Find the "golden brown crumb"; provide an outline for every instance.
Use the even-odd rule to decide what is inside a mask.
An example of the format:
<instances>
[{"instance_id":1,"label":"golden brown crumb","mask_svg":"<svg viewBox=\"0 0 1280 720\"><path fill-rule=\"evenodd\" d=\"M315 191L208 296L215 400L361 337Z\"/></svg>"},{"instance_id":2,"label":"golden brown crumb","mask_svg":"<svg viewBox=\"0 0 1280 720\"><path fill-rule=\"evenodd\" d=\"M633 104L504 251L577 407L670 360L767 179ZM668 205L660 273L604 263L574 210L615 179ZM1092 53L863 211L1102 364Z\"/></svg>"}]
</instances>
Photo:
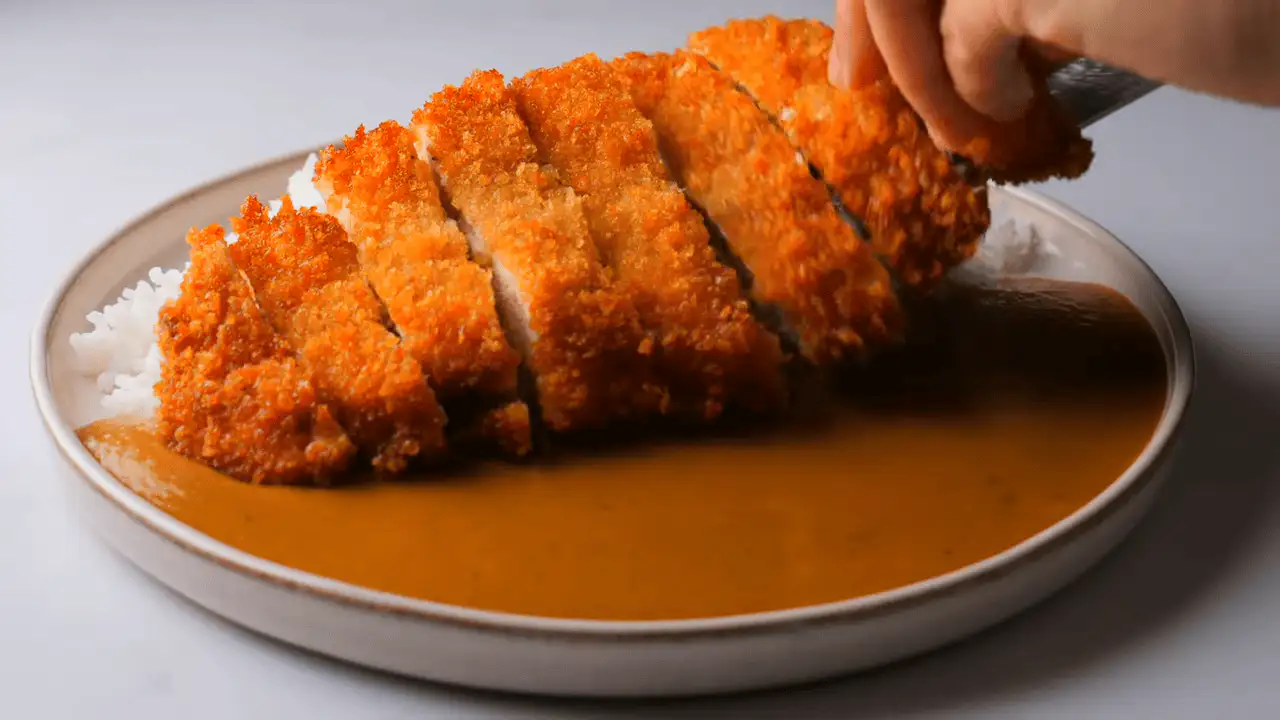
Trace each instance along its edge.
<instances>
[{"instance_id":1,"label":"golden brown crumb","mask_svg":"<svg viewBox=\"0 0 1280 720\"><path fill-rule=\"evenodd\" d=\"M671 392L676 410L706 419L718 417L727 401L755 410L775 406L782 400L781 353L776 339L753 319L735 273L717 261L704 222L669 176L659 156L652 124L637 110L621 80L596 55L588 55L554 68L537 70L512 83L520 111L541 154L581 196L584 214L603 259L616 274L620 288L635 304L645 328L656 341L659 373Z\"/></svg>"},{"instance_id":2,"label":"golden brown crumb","mask_svg":"<svg viewBox=\"0 0 1280 720\"><path fill-rule=\"evenodd\" d=\"M828 57L832 42L832 30L819 20L783 20L773 15L759 19L737 20L690 35L689 49L704 55L748 89L771 113L778 114L802 91L816 93L810 101L812 110L821 110L822 102L851 91L836 91L827 81ZM1034 73L1037 94L1026 116L1008 123L990 122L958 152L1000 182L1029 182L1056 177L1073 178L1085 173L1092 159L1091 142L1081 136L1079 127L1048 92L1047 72ZM900 95L889 79L881 78L874 84L885 85L870 100L883 95ZM846 121L846 133L858 131ZM901 101L895 97L892 102L896 107Z\"/></svg>"},{"instance_id":3,"label":"golden brown crumb","mask_svg":"<svg viewBox=\"0 0 1280 720\"><path fill-rule=\"evenodd\" d=\"M832 32L824 23L808 20L784 21L772 16L759 20L740 20L692 34L688 46L708 59L752 94L764 109L773 115L792 141L835 190L848 211L866 223L874 246L907 286L926 287L973 254L990 222L985 191L976 191L953 168L949 156L935 146L901 93L887 80L853 90L838 89L826 80Z\"/></svg>"},{"instance_id":4,"label":"golden brown crumb","mask_svg":"<svg viewBox=\"0 0 1280 720\"><path fill-rule=\"evenodd\" d=\"M444 414L425 381L422 370L382 322L382 307L360 274L356 251L335 219L308 209L296 210L287 195L274 219L253 195L241 207L241 217L233 219L233 227L241 239L229 248L233 261L246 276L266 317L280 332L315 379L322 397L334 406L339 420L380 471L399 472L415 456L430 457L444 450Z\"/></svg>"},{"instance_id":5,"label":"golden brown crumb","mask_svg":"<svg viewBox=\"0 0 1280 720\"><path fill-rule=\"evenodd\" d=\"M367 133L363 125L339 147L331 146L321 153L314 178L330 213L339 220L358 249L363 272L386 307L407 351L422 366L441 401L449 408L488 398L515 399L519 356L508 344L497 314L490 272L470 260L466 238L445 212L431 168L416 156L411 131L392 120ZM518 438L505 445L528 445Z\"/></svg>"},{"instance_id":6,"label":"golden brown crumb","mask_svg":"<svg viewBox=\"0 0 1280 720\"><path fill-rule=\"evenodd\" d=\"M991 120L971 139L960 148L958 153L976 164L987 178L995 182L1014 184L1040 182L1056 178L1073 179L1081 176L1091 167L1094 156L1092 141L1082 136L1078 123L1050 93L1046 73L1033 75L1034 98L1026 114L1017 121L1002 123Z\"/></svg>"},{"instance_id":7,"label":"golden brown crumb","mask_svg":"<svg viewBox=\"0 0 1280 720\"><path fill-rule=\"evenodd\" d=\"M730 248L754 274L753 292L757 299L780 308L799 336L802 351L814 362L823 363L861 352L866 346L891 339L900 332L901 314L886 271L837 213L822 182L814 179L785 136L753 102L703 58L681 51L673 55L633 53L612 63L627 81L636 105L654 124L664 156L677 179L724 233Z\"/></svg>"},{"instance_id":8,"label":"golden brown crumb","mask_svg":"<svg viewBox=\"0 0 1280 720\"><path fill-rule=\"evenodd\" d=\"M326 480L345 470L356 449L318 397L310 378L261 314L246 283L237 273L227 254L222 227L215 225L188 233L192 262L184 277L180 296L162 309L156 333L164 362L156 392L161 402L158 417L160 435L173 450L242 480L264 484L292 484Z\"/></svg>"},{"instance_id":9,"label":"golden brown crumb","mask_svg":"<svg viewBox=\"0 0 1280 720\"><path fill-rule=\"evenodd\" d=\"M531 421L528 405L521 401L513 401L484 415L480 424L481 435L497 444L506 454L517 457L526 456L532 450Z\"/></svg>"},{"instance_id":10,"label":"golden brown crumb","mask_svg":"<svg viewBox=\"0 0 1280 720\"><path fill-rule=\"evenodd\" d=\"M667 398L646 371L649 347L631 302L614 287L589 236L579 198L559 181L553 169L537 165L537 152L500 72L481 71L472 74L460 87L446 86L413 116L420 157L434 159L450 200L473 230L474 239L492 258L500 281L505 311L535 376L543 418L553 430L598 426L612 417L643 416L662 408Z\"/></svg>"}]
</instances>

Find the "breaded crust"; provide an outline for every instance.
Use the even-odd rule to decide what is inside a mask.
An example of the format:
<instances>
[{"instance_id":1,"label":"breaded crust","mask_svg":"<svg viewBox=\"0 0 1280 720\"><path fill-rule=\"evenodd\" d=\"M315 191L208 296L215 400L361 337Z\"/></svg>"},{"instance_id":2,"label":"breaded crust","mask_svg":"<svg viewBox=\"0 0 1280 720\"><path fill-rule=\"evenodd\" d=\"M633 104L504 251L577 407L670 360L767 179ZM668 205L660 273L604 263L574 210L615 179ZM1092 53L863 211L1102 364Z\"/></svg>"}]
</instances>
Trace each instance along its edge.
<instances>
[{"instance_id":1,"label":"breaded crust","mask_svg":"<svg viewBox=\"0 0 1280 720\"><path fill-rule=\"evenodd\" d=\"M827 63L833 31L819 20L783 20L771 15L759 19L737 20L692 34L689 40L690 49L705 55L746 87L768 108L790 107L802 88L817 94L807 102L817 111L833 102L831 91L815 92L823 86L834 90L827 81ZM990 121L958 152L984 170L994 181L1011 183L1032 182L1056 177L1073 178L1082 175L1093 161L1092 142L1082 137L1079 126L1048 92L1048 69L1038 67L1032 76L1036 95L1024 117L1005 123ZM876 94L900 95L887 77L876 84L888 85Z\"/></svg>"},{"instance_id":2,"label":"breaded crust","mask_svg":"<svg viewBox=\"0 0 1280 720\"><path fill-rule=\"evenodd\" d=\"M826 80L832 32L825 24L810 20L784 21L772 16L757 20L739 20L691 34L688 46L738 82L774 117L790 139L836 191L844 206L867 225L875 250L885 258L904 285L928 288L952 267L971 257L991 221L984 189L978 192L954 169L948 155L935 146L906 100L891 82L882 81L854 90L838 89Z\"/></svg>"},{"instance_id":3,"label":"breaded crust","mask_svg":"<svg viewBox=\"0 0 1280 720\"><path fill-rule=\"evenodd\" d=\"M628 83L635 104L655 125L664 159L689 195L723 231L730 248L753 273L753 296L780 309L797 334L803 354L814 362L825 363L860 353L865 347L893 339L901 330L901 313L886 270L839 216L824 185L814 177L785 136L729 78L698 56L681 50L673 55L632 53L612 63Z\"/></svg>"},{"instance_id":4,"label":"breaded crust","mask_svg":"<svg viewBox=\"0 0 1280 720\"><path fill-rule=\"evenodd\" d=\"M584 214L603 260L615 272L620 290L634 302L646 331L656 340L658 374L672 395L674 411L708 420L720 415L726 403L758 411L779 405L784 396L781 372L782 355L776 339L753 319L735 272L717 261L704 222L670 177L660 158L652 124L637 110L622 80L595 55L587 55L555 68L537 70L512 82L512 90L542 159L552 164L581 197Z\"/></svg>"},{"instance_id":5,"label":"breaded crust","mask_svg":"<svg viewBox=\"0 0 1280 720\"><path fill-rule=\"evenodd\" d=\"M448 411L470 412L473 408L516 403L519 356L508 344L498 317L490 271L471 261L466 238L446 213L432 169L415 154L412 131L392 120L367 133L362 125L354 135L346 137L341 148L331 146L321 153L314 178L330 213L340 221L357 250L365 277L383 302L407 352L423 367L432 388ZM530 439L527 425L506 425L521 434L500 441L502 448L529 451Z\"/></svg>"},{"instance_id":6,"label":"breaded crust","mask_svg":"<svg viewBox=\"0 0 1280 720\"><path fill-rule=\"evenodd\" d=\"M241 239L229 248L233 261L246 276L268 321L278 330L315 379L322 398L333 405L339 420L363 451L371 454L376 469L388 472L402 471L411 457L433 457L444 450L444 413L425 381L422 370L383 323L383 308L360 273L356 250L336 220L310 209L296 210L287 194L275 218L269 218L266 208L253 195L246 200L232 226Z\"/></svg>"},{"instance_id":7,"label":"breaded crust","mask_svg":"<svg viewBox=\"0 0 1280 720\"><path fill-rule=\"evenodd\" d=\"M433 159L442 178L445 193L492 258L496 272L510 283L503 308L509 324L522 326L522 350L535 377L543 420L555 431L597 426L614 417L641 417L662 408L667 398L647 372L651 344L641 329L634 306L613 285L590 238L579 198L560 182L553 169L537 164L537 151L499 72L483 71L473 73L460 87L446 86L413 116L420 157Z\"/></svg>"},{"instance_id":8,"label":"breaded crust","mask_svg":"<svg viewBox=\"0 0 1280 720\"><path fill-rule=\"evenodd\" d=\"M470 391L514 395L519 357L507 343L497 314L490 272L469 260L467 241L443 208L432 170L415 155L411 131L392 120L367 133L362 125L340 148L331 146L321 154L316 166L316 181L330 211L340 222L359 251L362 269L398 329L406 349L421 364L437 394L447 397Z\"/></svg>"},{"instance_id":9,"label":"breaded crust","mask_svg":"<svg viewBox=\"0 0 1280 720\"><path fill-rule=\"evenodd\" d=\"M228 259L222 227L214 225L188 233L191 264L184 277L180 296L162 309L157 327L158 343L165 362L156 392L159 399L158 426L160 436L173 450L246 482L265 484L294 484L327 480L347 469L356 449L318 396L312 381L259 311L249 288Z\"/></svg>"}]
</instances>

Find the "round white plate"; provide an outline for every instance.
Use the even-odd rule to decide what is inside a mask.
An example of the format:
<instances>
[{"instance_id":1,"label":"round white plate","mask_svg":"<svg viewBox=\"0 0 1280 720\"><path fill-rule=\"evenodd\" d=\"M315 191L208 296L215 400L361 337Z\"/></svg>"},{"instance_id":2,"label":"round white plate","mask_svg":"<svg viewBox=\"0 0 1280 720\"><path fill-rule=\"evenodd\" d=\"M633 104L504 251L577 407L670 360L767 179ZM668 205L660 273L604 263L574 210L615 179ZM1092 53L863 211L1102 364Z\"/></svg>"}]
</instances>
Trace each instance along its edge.
<instances>
[{"instance_id":1,"label":"round white plate","mask_svg":"<svg viewBox=\"0 0 1280 720\"><path fill-rule=\"evenodd\" d=\"M1053 246L1022 271L1031 275L1100 282L1125 293L1155 326L1170 368L1168 402L1154 437L1137 461L1102 494L1061 522L1001 554L943 576L872 596L798 609L702 620L627 622L559 620L474 610L377 592L291 569L241 552L180 523L132 493L101 468L79 442L73 430L100 415L94 383L76 372L67 336L87 329L84 315L113 300L152 266L179 267L186 257L185 232L192 226L227 221L248 193L274 199L307 153L299 153L208 184L162 205L102 243L73 268L55 292L35 330L31 353L31 378L38 406L61 461L58 465L89 522L116 549L164 585L221 616L273 638L354 663L421 678L490 689L543 694L603 696L670 696L755 689L818 679L887 663L961 639L1027 608L1069 583L1116 545L1146 511L1164 479L1195 380L1191 337L1176 303L1149 267L1104 229L1056 203L1027 191L992 189L993 228L1010 218L1034 225Z\"/></svg>"}]
</instances>

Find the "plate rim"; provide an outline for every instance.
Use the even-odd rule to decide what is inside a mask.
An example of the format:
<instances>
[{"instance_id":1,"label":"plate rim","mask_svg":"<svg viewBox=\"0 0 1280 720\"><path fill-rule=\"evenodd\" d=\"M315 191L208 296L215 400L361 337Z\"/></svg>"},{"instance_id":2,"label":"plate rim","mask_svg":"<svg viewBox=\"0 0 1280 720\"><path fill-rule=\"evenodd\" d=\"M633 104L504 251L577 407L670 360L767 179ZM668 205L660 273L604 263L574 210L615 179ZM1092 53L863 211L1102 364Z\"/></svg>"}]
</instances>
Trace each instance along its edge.
<instances>
[{"instance_id":1,"label":"plate rim","mask_svg":"<svg viewBox=\"0 0 1280 720\"><path fill-rule=\"evenodd\" d=\"M521 635L565 640L624 641L683 640L710 636L773 633L800 627L861 622L910 609L999 579L1069 543L1121 510L1158 477L1157 469L1181 436L1196 384L1195 346L1184 312L1162 279L1136 252L1105 227L1059 201L1027 188L998 187L998 191L1068 222L1098 240L1109 242L1146 274L1170 328L1172 353L1167 352L1170 392L1155 431L1136 459L1102 491L1069 515L1003 551L944 574L869 595L813 605L744 614L672 620L604 620L546 617L465 607L379 591L292 568L233 547L183 523L129 490L93 458L56 406L49 374L50 337L66 298L83 273L116 244L167 209L254 174L291 163L299 164L319 148L311 147L262 161L194 186L140 213L98 242L62 275L40 312L29 343L29 379L41 421L61 457L85 483L136 523L187 553L254 580L353 609L505 635Z\"/></svg>"}]
</instances>

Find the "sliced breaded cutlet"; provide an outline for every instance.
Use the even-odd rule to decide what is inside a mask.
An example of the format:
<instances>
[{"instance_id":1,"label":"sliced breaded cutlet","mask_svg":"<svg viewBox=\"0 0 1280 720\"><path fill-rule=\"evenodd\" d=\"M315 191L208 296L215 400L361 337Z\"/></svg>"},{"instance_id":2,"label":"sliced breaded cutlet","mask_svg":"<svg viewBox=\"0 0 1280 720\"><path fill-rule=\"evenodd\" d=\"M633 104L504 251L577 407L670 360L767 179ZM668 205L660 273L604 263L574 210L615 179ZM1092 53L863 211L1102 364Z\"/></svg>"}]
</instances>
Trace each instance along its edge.
<instances>
[{"instance_id":1,"label":"sliced breaded cutlet","mask_svg":"<svg viewBox=\"0 0 1280 720\"><path fill-rule=\"evenodd\" d=\"M749 90L765 107L792 108L798 118L804 108L811 124L820 120L819 113L831 113L829 121L841 124L812 131L829 140L837 139L841 132L859 132L848 125L862 118L847 99L838 100L836 90L827 80L833 30L820 21L807 19L787 20L770 15L759 19L738 20L691 34L688 48L705 56ZM966 145L956 151L980 167L996 182L1031 182L1055 177L1074 178L1084 173L1092 162L1092 143L1082 136L1079 125L1048 91L1049 67L1032 67L1034 98L1023 117L1010 122L991 121L978 127ZM885 86L860 102L878 102L877 98L891 96L896 107L900 93L880 68L882 75L858 80L867 84ZM804 96L803 108L795 105Z\"/></svg>"},{"instance_id":2,"label":"sliced breaded cutlet","mask_svg":"<svg viewBox=\"0 0 1280 720\"><path fill-rule=\"evenodd\" d=\"M474 72L460 87L446 86L413 116L419 156L435 163L447 198L459 212L474 253L491 258L504 319L534 376L543 420L553 431L598 427L613 418L642 417L665 408L667 395L649 372L652 343L642 331L634 305L614 285L590 236L579 197L559 180L553 168L539 165L537 152L501 74L494 70Z\"/></svg>"},{"instance_id":3,"label":"sliced breaded cutlet","mask_svg":"<svg viewBox=\"0 0 1280 720\"><path fill-rule=\"evenodd\" d=\"M935 146L912 109L891 82L880 82L855 90L838 89L826 80L832 33L823 23L807 20L785 21L770 16L760 20L739 20L691 34L688 47L704 56L743 87L779 123L792 141L830 184L847 210L865 223L876 251L882 255L905 285L928 288L948 270L972 256L990 222L985 189L975 190L953 167L949 156Z\"/></svg>"},{"instance_id":4,"label":"sliced breaded cutlet","mask_svg":"<svg viewBox=\"0 0 1280 720\"><path fill-rule=\"evenodd\" d=\"M360 272L356 249L335 219L306 208L296 211L288 195L273 219L255 196L247 199L232 224L240 239L230 247L230 256L248 280L267 319L278 330L314 378L322 398L333 406L339 421L381 472L399 472L413 457L430 458L443 452L445 416L418 365L383 322L384 310Z\"/></svg>"},{"instance_id":5,"label":"sliced breaded cutlet","mask_svg":"<svg viewBox=\"0 0 1280 720\"><path fill-rule=\"evenodd\" d=\"M156 392L160 402L158 425L160 437L177 452L244 481L263 484L294 484L325 481L345 471L355 453L355 447L320 399L310 377L262 315L249 288L228 258L222 227L215 225L188 233L191 263L183 279L180 296L162 309L156 331L164 363Z\"/></svg>"},{"instance_id":6,"label":"sliced breaded cutlet","mask_svg":"<svg viewBox=\"0 0 1280 720\"><path fill-rule=\"evenodd\" d=\"M727 404L756 411L778 406L785 395L780 370L782 355L776 338L753 319L735 272L717 261L702 216L690 205L661 162L651 122L637 110L622 80L597 57L590 54L555 68L537 70L511 83L519 108L543 160L549 162L582 198L582 208L603 260L615 273L619 288L633 300L646 330L656 341L658 374L671 393L674 412L704 419L716 418Z\"/></svg>"},{"instance_id":7,"label":"sliced breaded cutlet","mask_svg":"<svg viewBox=\"0 0 1280 720\"><path fill-rule=\"evenodd\" d=\"M459 416L500 407L505 415L519 412L523 404L517 398L517 372L521 359L508 343L497 314L490 271L470 261L467 240L443 207L432 169L415 154L411 130L393 121L386 121L369 133L362 126L339 147L331 146L320 155L315 172L316 187L324 197L328 212L339 221L358 250L362 271L386 308L401 338L402 345L421 366L437 396L457 425ZM508 451L520 455L531 449L528 422L522 426L509 424L495 426L517 434L497 438Z\"/></svg>"},{"instance_id":8,"label":"sliced breaded cutlet","mask_svg":"<svg viewBox=\"0 0 1280 720\"><path fill-rule=\"evenodd\" d=\"M637 107L653 122L664 159L678 181L722 232L730 250L750 270L754 299L779 310L805 357L821 364L860 354L868 347L896 338L901 328L901 313L888 273L837 212L824 185L813 177L785 136L731 80L697 55L681 51L673 55L632 53L611 63L626 80Z\"/></svg>"}]
</instances>

